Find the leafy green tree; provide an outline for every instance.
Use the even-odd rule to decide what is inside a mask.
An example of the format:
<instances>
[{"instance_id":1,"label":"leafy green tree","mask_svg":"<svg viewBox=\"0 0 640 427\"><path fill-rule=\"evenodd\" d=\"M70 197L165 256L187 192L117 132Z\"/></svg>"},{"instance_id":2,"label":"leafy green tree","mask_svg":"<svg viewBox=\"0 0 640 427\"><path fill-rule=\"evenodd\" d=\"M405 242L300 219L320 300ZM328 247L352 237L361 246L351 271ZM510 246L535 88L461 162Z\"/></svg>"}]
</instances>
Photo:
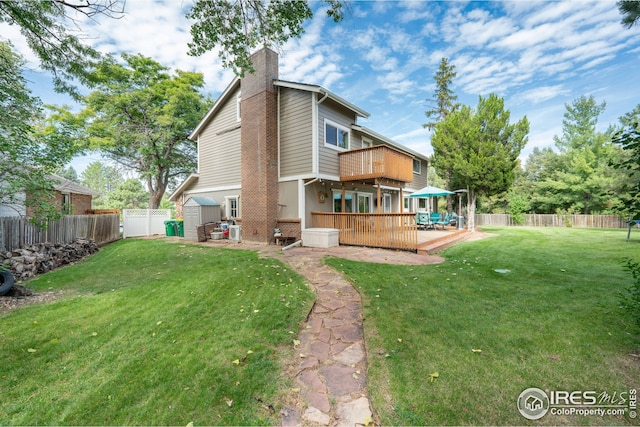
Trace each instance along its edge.
<instances>
[{"instance_id":1,"label":"leafy green tree","mask_svg":"<svg viewBox=\"0 0 640 427\"><path fill-rule=\"evenodd\" d=\"M56 171L56 175L65 178L74 182L79 183L79 178L77 172L71 165L65 168L63 167Z\"/></svg>"},{"instance_id":2,"label":"leafy green tree","mask_svg":"<svg viewBox=\"0 0 640 427\"><path fill-rule=\"evenodd\" d=\"M533 186L531 205L535 211L579 213L589 214L595 212L604 213L617 211L620 201L618 192L623 183L623 177L610 166L611 159L616 158L620 155L620 150L611 144L611 129L600 133L596 129L598 118L605 108L605 102L598 104L593 97L582 96L566 106L566 110L562 124L562 135L553 137L558 153L548 151L544 152L547 162L542 173L537 176L532 176Z\"/></svg>"},{"instance_id":3,"label":"leafy green tree","mask_svg":"<svg viewBox=\"0 0 640 427\"><path fill-rule=\"evenodd\" d=\"M85 45L79 37L66 27L71 23L74 23L76 14L81 14L91 19L95 19L100 15L116 18L122 17L124 10L124 3L117 0L84 0L80 1L60 0L39 0L37 1L0 1L0 22L18 26L28 45L35 55L39 57L42 68L53 73L54 88L58 91L64 91L78 98L79 94L75 86L74 81L86 84L92 81L91 67L101 56L95 49Z\"/></svg>"},{"instance_id":4,"label":"leafy green tree","mask_svg":"<svg viewBox=\"0 0 640 427\"><path fill-rule=\"evenodd\" d=\"M89 164L81 174L81 184L86 186L100 193L100 196L93 197L93 206L97 209L105 209L109 208L108 203L110 193L116 190L124 181L120 172L114 167L95 160Z\"/></svg>"},{"instance_id":5,"label":"leafy green tree","mask_svg":"<svg viewBox=\"0 0 640 427\"><path fill-rule=\"evenodd\" d=\"M640 1L636 0L621 0L617 2L617 4L619 9L622 15L623 15L622 24L628 28L631 28L640 18Z\"/></svg>"},{"instance_id":6,"label":"leafy green tree","mask_svg":"<svg viewBox=\"0 0 640 427\"><path fill-rule=\"evenodd\" d=\"M462 106L460 110L450 114L445 120L437 124L432 141L434 151L433 162L436 169L440 170L449 168L453 170L452 182L468 190L468 227L473 230L476 201L479 195L491 195L500 193L509 189L514 181L519 154L526 143L529 130L529 123L526 117L513 124L510 123L510 111L504 109L504 100L496 95L492 94L485 98L480 97L476 111L467 106Z\"/></svg>"},{"instance_id":7,"label":"leafy green tree","mask_svg":"<svg viewBox=\"0 0 640 427\"><path fill-rule=\"evenodd\" d=\"M314 15L307 1L225 0L196 0L186 17L195 21L191 27L192 42L189 43L189 54L199 56L216 48L224 66L232 68L237 75L243 76L246 71L253 72L250 56L252 50L259 46L280 46L290 39L299 37L304 33L303 23ZM339 0L322 0L328 5L327 15L337 22L344 18L344 3Z\"/></svg>"},{"instance_id":8,"label":"leafy green tree","mask_svg":"<svg viewBox=\"0 0 640 427\"><path fill-rule=\"evenodd\" d=\"M627 178L626 185L620 189L623 195L623 203L624 207L623 212L631 216L636 217L640 214L640 103L633 111L624 115L620 120L622 127L613 138L613 142L623 149L623 155L616 161L610 163L617 169L625 173Z\"/></svg>"},{"instance_id":9,"label":"leafy green tree","mask_svg":"<svg viewBox=\"0 0 640 427\"><path fill-rule=\"evenodd\" d=\"M25 204L33 211L33 220L40 223L49 218L56 218L60 214L51 202L53 194L53 184L46 175L58 169L60 164L67 164L71 159L71 150L60 141L55 147L47 145L34 136L34 125L39 120L41 112L41 104L39 99L31 95L21 69L24 64L22 57L13 51L11 44L0 41L0 204L10 207L14 207ZM25 194L30 195L25 200Z\"/></svg>"},{"instance_id":10,"label":"leafy green tree","mask_svg":"<svg viewBox=\"0 0 640 427\"><path fill-rule=\"evenodd\" d=\"M126 209L136 209L145 207L149 199L149 195L139 180L131 178L123 182L116 190L109 193L108 198L108 203L109 208Z\"/></svg>"},{"instance_id":11,"label":"leafy green tree","mask_svg":"<svg viewBox=\"0 0 640 427\"><path fill-rule=\"evenodd\" d=\"M196 143L186 139L207 111L212 101L200 93L204 83L202 74L177 70L174 74L170 74L168 68L149 58L139 55L123 54L126 65L119 64L112 57L103 62L96 72L95 90L85 97L87 120L86 132L91 142L91 148L100 150L106 157L137 175L146 182L149 196L148 208L157 208L170 182L177 181L185 177L196 168L197 151Z\"/></svg>"}]
</instances>

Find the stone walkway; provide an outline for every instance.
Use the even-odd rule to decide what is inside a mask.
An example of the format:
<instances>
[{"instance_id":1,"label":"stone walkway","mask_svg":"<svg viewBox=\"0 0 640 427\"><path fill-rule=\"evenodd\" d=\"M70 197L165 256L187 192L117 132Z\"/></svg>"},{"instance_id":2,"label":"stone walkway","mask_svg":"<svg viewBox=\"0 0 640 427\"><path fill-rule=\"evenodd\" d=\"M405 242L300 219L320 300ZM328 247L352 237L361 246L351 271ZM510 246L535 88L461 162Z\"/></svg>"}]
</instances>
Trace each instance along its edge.
<instances>
[{"instance_id":1,"label":"stone walkway","mask_svg":"<svg viewBox=\"0 0 640 427\"><path fill-rule=\"evenodd\" d=\"M335 270L324 264L323 257L328 256L377 263L413 265L441 263L444 258L399 251L343 246L324 249L296 247L283 251L281 247L207 240L206 245L242 249L257 250L261 256L271 256L286 262L290 267L307 279L316 295L316 300L300 333L296 350L296 358L289 374L294 380L290 402L282 411L282 426L364 426L375 421L371 410L367 388L367 361L363 330L361 298L356 289Z\"/></svg>"},{"instance_id":2,"label":"stone walkway","mask_svg":"<svg viewBox=\"0 0 640 427\"><path fill-rule=\"evenodd\" d=\"M373 415L370 407L367 389L367 374L366 349L363 334L361 295L338 272L324 264L323 259L327 255L363 261L405 264L439 263L443 260L439 257L413 254L404 252L348 247L337 247L328 249L296 248L285 251L284 261L300 274L307 278L316 292L316 301L300 334L296 353L300 360L295 374L296 388L300 389L299 394L300 400L295 408L287 408L283 411L282 426L308 425L339 426L362 426L372 423Z\"/></svg>"}]
</instances>

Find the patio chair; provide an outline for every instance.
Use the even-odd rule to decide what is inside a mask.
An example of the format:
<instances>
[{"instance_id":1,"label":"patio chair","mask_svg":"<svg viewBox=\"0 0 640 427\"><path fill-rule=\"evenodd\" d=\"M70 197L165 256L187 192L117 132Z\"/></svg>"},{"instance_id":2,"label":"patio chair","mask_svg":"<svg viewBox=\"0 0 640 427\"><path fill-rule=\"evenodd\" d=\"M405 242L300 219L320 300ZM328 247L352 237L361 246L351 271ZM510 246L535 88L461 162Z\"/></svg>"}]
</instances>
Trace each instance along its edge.
<instances>
[{"instance_id":1,"label":"patio chair","mask_svg":"<svg viewBox=\"0 0 640 427\"><path fill-rule=\"evenodd\" d=\"M449 224L451 220L451 213L447 213L445 217L441 220L436 222L436 224L442 226L443 231L444 230L446 225L450 225Z\"/></svg>"},{"instance_id":2,"label":"patio chair","mask_svg":"<svg viewBox=\"0 0 640 427\"><path fill-rule=\"evenodd\" d=\"M430 216L430 220L433 224L435 229L435 225L442 219L442 217L441 213L431 213Z\"/></svg>"},{"instance_id":3,"label":"patio chair","mask_svg":"<svg viewBox=\"0 0 640 427\"><path fill-rule=\"evenodd\" d=\"M453 211L450 215L450 220L449 225L456 226L457 226L457 219L458 217L456 213L454 212Z\"/></svg>"},{"instance_id":4,"label":"patio chair","mask_svg":"<svg viewBox=\"0 0 640 427\"><path fill-rule=\"evenodd\" d=\"M418 212L416 216L416 225L417 225L419 229L426 229L430 227L433 227L433 224L430 219L428 212Z\"/></svg>"}]
</instances>

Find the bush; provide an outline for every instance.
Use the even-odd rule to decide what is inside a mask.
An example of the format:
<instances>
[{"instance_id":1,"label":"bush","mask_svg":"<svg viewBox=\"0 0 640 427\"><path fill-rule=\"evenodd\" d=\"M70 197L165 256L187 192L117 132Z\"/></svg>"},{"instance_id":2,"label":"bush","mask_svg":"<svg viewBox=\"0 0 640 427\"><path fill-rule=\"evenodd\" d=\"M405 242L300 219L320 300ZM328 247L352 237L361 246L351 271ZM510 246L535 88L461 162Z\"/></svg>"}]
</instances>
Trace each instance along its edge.
<instances>
[{"instance_id":1,"label":"bush","mask_svg":"<svg viewBox=\"0 0 640 427\"><path fill-rule=\"evenodd\" d=\"M512 195L509 199L508 209L508 213L510 214L512 222L517 225L523 224L525 221L524 213L529 209L529 204L527 199L525 196L516 194L517 195Z\"/></svg>"},{"instance_id":2,"label":"bush","mask_svg":"<svg viewBox=\"0 0 640 427\"><path fill-rule=\"evenodd\" d=\"M623 295L624 298L621 302L621 306L627 310L634 318L639 328L640 328L640 263L636 262L631 259L627 259L625 263L625 269L631 272L634 282L627 290L627 294Z\"/></svg>"}]
</instances>

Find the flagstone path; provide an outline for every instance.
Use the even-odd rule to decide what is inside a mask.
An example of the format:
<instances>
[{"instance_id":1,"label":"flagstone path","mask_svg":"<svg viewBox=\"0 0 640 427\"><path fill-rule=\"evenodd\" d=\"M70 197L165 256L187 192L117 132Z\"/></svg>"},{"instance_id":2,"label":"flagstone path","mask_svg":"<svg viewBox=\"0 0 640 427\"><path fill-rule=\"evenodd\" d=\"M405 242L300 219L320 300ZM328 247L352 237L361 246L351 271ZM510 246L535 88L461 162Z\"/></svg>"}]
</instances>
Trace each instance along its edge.
<instances>
[{"instance_id":1,"label":"flagstone path","mask_svg":"<svg viewBox=\"0 0 640 427\"><path fill-rule=\"evenodd\" d=\"M314 425L333 426L365 426L373 421L367 389L367 374L366 351L363 334L361 298L356 289L335 270L324 264L323 257L328 255L365 261L404 264L421 264L442 262L440 257L381 250L350 248L319 249L295 248L285 251L284 261L300 274L307 278L316 293L316 300L298 339L299 343L296 347L296 356L300 358L295 371L295 387L301 399L295 407L287 407L282 412L282 426Z\"/></svg>"}]
</instances>

